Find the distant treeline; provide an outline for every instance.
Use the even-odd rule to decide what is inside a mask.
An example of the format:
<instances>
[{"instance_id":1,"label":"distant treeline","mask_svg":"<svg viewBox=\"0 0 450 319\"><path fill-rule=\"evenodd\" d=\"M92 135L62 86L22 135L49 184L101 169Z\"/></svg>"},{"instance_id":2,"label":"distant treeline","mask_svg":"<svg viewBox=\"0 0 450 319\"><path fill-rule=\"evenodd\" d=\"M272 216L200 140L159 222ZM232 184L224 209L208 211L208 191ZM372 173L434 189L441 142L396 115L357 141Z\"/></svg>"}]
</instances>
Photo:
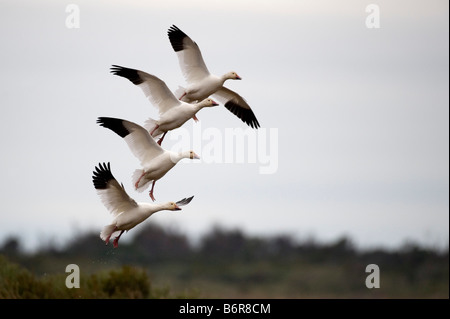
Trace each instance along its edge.
<instances>
[{"instance_id":1,"label":"distant treeline","mask_svg":"<svg viewBox=\"0 0 450 319\"><path fill-rule=\"evenodd\" d=\"M49 244L33 253L24 254L19 237L10 237L0 244L0 253L25 264L29 261L35 262L43 257L56 258L90 259L106 263L110 260L119 265L133 264L144 265L174 261L185 262L204 259L210 262L217 262L238 260L242 262L254 262L262 260L290 261L294 260L312 263L333 263L338 264L355 260L361 263L373 263L402 268L406 271L426 263L437 264L448 263L448 250L442 251L424 247L414 243L407 243L396 251L382 249L362 250L357 250L351 239L347 237L343 237L333 242L327 243L320 243L313 239L298 242L289 235L282 235L267 237L248 236L238 229L229 230L216 226L211 231L201 238L198 245L193 245L187 236L177 231L165 229L152 223L143 228L128 242L122 241L117 249L112 248L111 244L107 246L101 241L97 233L88 233L82 234L68 242L62 249ZM36 268L31 263L28 268Z\"/></svg>"}]
</instances>

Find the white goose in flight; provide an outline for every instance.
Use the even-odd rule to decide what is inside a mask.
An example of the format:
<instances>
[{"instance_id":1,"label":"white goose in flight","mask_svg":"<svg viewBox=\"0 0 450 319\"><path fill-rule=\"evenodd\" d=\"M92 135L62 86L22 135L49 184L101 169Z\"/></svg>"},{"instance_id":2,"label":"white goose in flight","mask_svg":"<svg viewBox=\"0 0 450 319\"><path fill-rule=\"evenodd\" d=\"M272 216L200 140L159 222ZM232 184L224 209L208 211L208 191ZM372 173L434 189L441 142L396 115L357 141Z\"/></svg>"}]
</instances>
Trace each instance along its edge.
<instances>
[{"instance_id":1,"label":"white goose in flight","mask_svg":"<svg viewBox=\"0 0 450 319\"><path fill-rule=\"evenodd\" d=\"M145 128L135 123L121 119L105 117L99 117L97 121L98 124L113 131L124 139L131 151L140 161L142 168L135 171L132 177L135 188L139 193L147 188L149 183L152 182L152 186L149 195L152 200L155 201L153 194L155 183L161 178L183 158L197 159L201 158L192 151L187 151L179 153L165 150L157 143Z\"/></svg>"},{"instance_id":2,"label":"white goose in flight","mask_svg":"<svg viewBox=\"0 0 450 319\"><path fill-rule=\"evenodd\" d=\"M243 97L231 90L223 86L224 82L229 79L240 80L241 78L233 71L220 76L215 75L210 73L204 61L200 50L197 44L188 36L173 24L168 31L168 36L173 49L177 54L180 66L187 83L187 88L181 88L176 93L180 100L188 102L201 101L211 95L220 102L230 111L252 128L256 128L260 127L258 120L252 110Z\"/></svg>"},{"instance_id":3,"label":"white goose in flight","mask_svg":"<svg viewBox=\"0 0 450 319\"><path fill-rule=\"evenodd\" d=\"M114 74L126 78L139 87L140 87L145 95L154 106L158 108L160 116L159 120L147 119L145 127L149 130L151 137L157 137L163 134L158 143L160 146L167 132L182 126L185 122L191 118L195 118L195 114L204 107L210 107L219 105L215 101L210 98L204 98L201 102L192 104L181 101L177 99L167 86L164 81L155 76L139 70L113 65L110 70Z\"/></svg>"},{"instance_id":4,"label":"white goose in flight","mask_svg":"<svg viewBox=\"0 0 450 319\"><path fill-rule=\"evenodd\" d=\"M189 204L193 197L185 198L177 202L170 202L162 204L144 203L138 203L127 194L124 188L123 184L119 184L112 174L110 167L110 163L99 163L93 172L92 180L95 188L103 204L107 208L114 218L111 224L104 226L100 234L101 239L108 244L111 237L115 237L113 243L114 248L118 248L118 242L124 231L128 231L144 221L156 212L163 210L181 210L180 206Z\"/></svg>"}]
</instances>

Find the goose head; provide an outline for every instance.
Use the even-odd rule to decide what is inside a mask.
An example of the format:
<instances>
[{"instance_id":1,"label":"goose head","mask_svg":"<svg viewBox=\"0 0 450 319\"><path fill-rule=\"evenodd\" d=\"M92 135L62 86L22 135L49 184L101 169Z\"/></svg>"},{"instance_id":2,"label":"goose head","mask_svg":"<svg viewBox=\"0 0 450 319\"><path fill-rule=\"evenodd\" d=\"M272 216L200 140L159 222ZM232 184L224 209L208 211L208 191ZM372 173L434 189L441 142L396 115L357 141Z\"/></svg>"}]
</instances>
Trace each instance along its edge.
<instances>
[{"instance_id":1,"label":"goose head","mask_svg":"<svg viewBox=\"0 0 450 319\"><path fill-rule=\"evenodd\" d=\"M200 159L200 158L195 152L191 151L185 151L183 152L170 152L170 160L174 163L176 163L185 158L194 159Z\"/></svg>"},{"instance_id":2,"label":"goose head","mask_svg":"<svg viewBox=\"0 0 450 319\"><path fill-rule=\"evenodd\" d=\"M225 79L240 80L242 79L236 72L233 71L226 73L224 76Z\"/></svg>"},{"instance_id":3,"label":"goose head","mask_svg":"<svg viewBox=\"0 0 450 319\"><path fill-rule=\"evenodd\" d=\"M212 99L211 98L207 98L200 102L201 106L204 107L211 107L219 105L219 104Z\"/></svg>"},{"instance_id":4,"label":"goose head","mask_svg":"<svg viewBox=\"0 0 450 319\"><path fill-rule=\"evenodd\" d=\"M186 157L189 157L191 159L200 159L200 158L195 152L191 151L188 152L189 155Z\"/></svg>"},{"instance_id":5,"label":"goose head","mask_svg":"<svg viewBox=\"0 0 450 319\"><path fill-rule=\"evenodd\" d=\"M181 210L181 208L174 202L168 202L167 204L166 202L165 209L173 211Z\"/></svg>"}]
</instances>

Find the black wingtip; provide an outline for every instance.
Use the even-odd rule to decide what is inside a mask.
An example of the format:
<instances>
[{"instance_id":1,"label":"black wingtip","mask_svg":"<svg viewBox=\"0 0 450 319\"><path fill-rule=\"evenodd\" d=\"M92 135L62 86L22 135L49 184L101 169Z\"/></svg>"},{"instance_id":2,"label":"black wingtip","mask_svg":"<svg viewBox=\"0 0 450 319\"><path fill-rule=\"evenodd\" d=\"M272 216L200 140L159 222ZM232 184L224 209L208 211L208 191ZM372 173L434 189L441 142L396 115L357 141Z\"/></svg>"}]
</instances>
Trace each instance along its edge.
<instances>
[{"instance_id":1,"label":"black wingtip","mask_svg":"<svg viewBox=\"0 0 450 319\"><path fill-rule=\"evenodd\" d=\"M175 52L182 51L184 48L183 43L183 39L188 36L187 35L177 27L173 24L168 30L168 36L171 44Z\"/></svg>"},{"instance_id":2,"label":"black wingtip","mask_svg":"<svg viewBox=\"0 0 450 319\"><path fill-rule=\"evenodd\" d=\"M180 32L184 34L177 26L173 24L173 25L169 27L168 32L169 37L170 35L170 34L178 32Z\"/></svg>"},{"instance_id":3,"label":"black wingtip","mask_svg":"<svg viewBox=\"0 0 450 319\"><path fill-rule=\"evenodd\" d=\"M130 132L123 124L123 120L121 119L106 117L99 117L97 120L97 124L106 128L110 129L123 138L129 134L130 134Z\"/></svg>"},{"instance_id":4,"label":"black wingtip","mask_svg":"<svg viewBox=\"0 0 450 319\"><path fill-rule=\"evenodd\" d=\"M179 206L183 206L186 205L190 203L194 196L192 196L188 198L185 198L175 203Z\"/></svg>"},{"instance_id":5,"label":"black wingtip","mask_svg":"<svg viewBox=\"0 0 450 319\"><path fill-rule=\"evenodd\" d=\"M255 115L251 109L243 108L241 107L236 103L231 100L224 104L227 109L239 118L245 123L249 126L255 129L259 128L261 126L260 125Z\"/></svg>"},{"instance_id":6,"label":"black wingtip","mask_svg":"<svg viewBox=\"0 0 450 319\"><path fill-rule=\"evenodd\" d=\"M114 179L114 177L111 172L110 165L109 161L108 163L100 163L95 167L92 178L95 189L106 189L109 181Z\"/></svg>"},{"instance_id":7,"label":"black wingtip","mask_svg":"<svg viewBox=\"0 0 450 319\"><path fill-rule=\"evenodd\" d=\"M110 71L112 74L120 76L126 78L132 82L133 84L138 85L144 82L144 80L140 77L139 72L139 70L124 67L116 65L112 65L110 69Z\"/></svg>"}]
</instances>

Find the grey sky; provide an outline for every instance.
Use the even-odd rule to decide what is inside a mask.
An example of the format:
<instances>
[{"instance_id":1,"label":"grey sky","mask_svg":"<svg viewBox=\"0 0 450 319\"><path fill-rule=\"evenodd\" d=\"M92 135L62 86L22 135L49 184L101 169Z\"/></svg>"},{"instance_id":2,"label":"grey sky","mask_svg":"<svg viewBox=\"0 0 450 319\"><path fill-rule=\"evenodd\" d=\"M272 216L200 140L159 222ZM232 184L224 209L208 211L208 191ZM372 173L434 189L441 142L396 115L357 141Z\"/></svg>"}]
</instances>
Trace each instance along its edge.
<instances>
[{"instance_id":1,"label":"grey sky","mask_svg":"<svg viewBox=\"0 0 450 319\"><path fill-rule=\"evenodd\" d=\"M448 1L436 1L164 1L8 1L0 3L1 62L0 95L3 123L0 127L2 215L0 238L17 234L24 237L28 247L53 237L64 240L83 230L98 230L111 219L97 196L91 182L92 171L97 162L110 161L113 173L137 201L150 201L147 192L140 194L132 190L131 173L140 166L121 138L95 124L97 116L119 117L141 124L149 117L157 117L157 112L144 97L141 91L125 79L109 74L109 67L114 64L140 69L160 77L173 90L185 83L167 36L167 29L174 23L199 44L210 71L219 75L234 69L243 81L227 81L226 86L240 93L252 107L263 130L278 129L278 169L274 175L259 174L260 163L190 163L183 161L155 185L155 196L158 202L177 200L195 194L195 200L180 213L159 213L150 219L177 228L193 236L202 235L214 223L239 228L254 234L271 234L287 232L301 238L313 236L319 240L332 240L347 234L359 245L396 247L408 239L430 244L448 244L449 222L449 186ZM227 129L247 126L221 106L198 113L202 130L215 129L224 134ZM372 2L380 7L380 29L367 29L365 8ZM66 5L76 3L80 9L80 29L66 28ZM176 144L174 131L166 137L163 146L169 149ZM182 129L194 133L197 124L190 122Z\"/></svg>"}]
</instances>

